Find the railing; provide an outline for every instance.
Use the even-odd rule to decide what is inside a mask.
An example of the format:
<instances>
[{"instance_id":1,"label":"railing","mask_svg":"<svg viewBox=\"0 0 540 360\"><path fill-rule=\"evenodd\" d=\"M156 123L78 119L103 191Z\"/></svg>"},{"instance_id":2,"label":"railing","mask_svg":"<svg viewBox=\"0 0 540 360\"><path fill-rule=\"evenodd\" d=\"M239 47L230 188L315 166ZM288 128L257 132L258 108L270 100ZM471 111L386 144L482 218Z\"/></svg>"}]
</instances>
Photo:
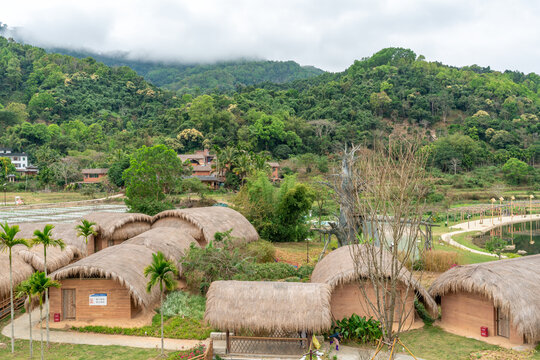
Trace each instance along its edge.
<instances>
[{"instance_id":1,"label":"railing","mask_svg":"<svg viewBox=\"0 0 540 360\"><path fill-rule=\"evenodd\" d=\"M300 337L295 338L281 337L265 337L243 336L230 336L228 341L230 341L228 350L230 354L263 354L286 355L302 355L308 347L308 339Z\"/></svg>"},{"instance_id":2,"label":"railing","mask_svg":"<svg viewBox=\"0 0 540 360\"><path fill-rule=\"evenodd\" d=\"M0 301L0 320L4 319L5 318L10 315L10 298L7 298ZM15 298L14 301L14 309L17 310L21 308L24 304L25 300L24 298Z\"/></svg>"}]
</instances>

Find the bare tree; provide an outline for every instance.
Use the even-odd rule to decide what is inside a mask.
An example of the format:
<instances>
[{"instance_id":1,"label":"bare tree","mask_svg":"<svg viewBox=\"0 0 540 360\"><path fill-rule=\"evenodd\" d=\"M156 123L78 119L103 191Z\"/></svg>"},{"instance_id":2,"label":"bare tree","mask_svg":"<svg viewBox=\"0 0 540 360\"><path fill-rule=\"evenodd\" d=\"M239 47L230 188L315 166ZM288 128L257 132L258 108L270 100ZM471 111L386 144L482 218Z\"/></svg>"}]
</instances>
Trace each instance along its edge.
<instances>
[{"instance_id":1,"label":"bare tree","mask_svg":"<svg viewBox=\"0 0 540 360\"><path fill-rule=\"evenodd\" d=\"M411 264L419 257L423 247L416 242L420 239L424 200L428 189L425 169L426 158L419 150L419 142L401 139L383 146L377 142L372 150L354 146L350 153L346 153L344 159L349 164L346 191L339 191L338 200L341 206L347 210L342 214L348 218L344 224L356 245L350 248L358 278L365 279L358 285L367 311L381 322L384 342L391 345L414 315L408 305L415 295L415 288L417 281L406 268L406 264Z\"/></svg>"},{"instance_id":2,"label":"bare tree","mask_svg":"<svg viewBox=\"0 0 540 360\"><path fill-rule=\"evenodd\" d=\"M454 172L454 176L457 172L458 167L459 168L461 164L461 160L457 158L453 158L450 160L450 164Z\"/></svg>"}]
</instances>

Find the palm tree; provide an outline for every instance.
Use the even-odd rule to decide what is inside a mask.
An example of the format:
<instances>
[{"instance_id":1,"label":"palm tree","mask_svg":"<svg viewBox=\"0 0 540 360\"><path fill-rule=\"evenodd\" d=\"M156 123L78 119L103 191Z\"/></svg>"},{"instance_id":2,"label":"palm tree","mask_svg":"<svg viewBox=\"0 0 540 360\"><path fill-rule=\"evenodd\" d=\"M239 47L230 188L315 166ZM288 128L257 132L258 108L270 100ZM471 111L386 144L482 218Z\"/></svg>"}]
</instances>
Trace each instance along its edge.
<instances>
[{"instance_id":1,"label":"palm tree","mask_svg":"<svg viewBox=\"0 0 540 360\"><path fill-rule=\"evenodd\" d=\"M12 261L12 250L13 246L18 245L23 245L28 247L29 245L27 241L23 239L17 239L16 235L20 230L18 225L9 226L7 222L3 223L5 224L0 224L1 229L0 234L0 244L1 250L8 250L9 256L9 267L10 289L10 300L11 322L11 352L14 353L14 315L13 292L13 284Z\"/></svg>"},{"instance_id":2,"label":"palm tree","mask_svg":"<svg viewBox=\"0 0 540 360\"><path fill-rule=\"evenodd\" d=\"M32 302L32 297L34 294L32 284L29 279L20 283L16 288L17 292L16 297L18 298L26 296L28 300L28 305L29 327L29 332L30 352L30 359L32 359L33 355L32 332L31 308Z\"/></svg>"},{"instance_id":3,"label":"palm tree","mask_svg":"<svg viewBox=\"0 0 540 360\"><path fill-rule=\"evenodd\" d=\"M81 236L84 237L86 245L88 244L88 237L97 235L97 232L93 226L97 224L95 222L91 222L85 219L82 219L80 224L75 227L77 231L77 236ZM86 248L86 252L88 252L87 246Z\"/></svg>"},{"instance_id":4,"label":"palm tree","mask_svg":"<svg viewBox=\"0 0 540 360\"><path fill-rule=\"evenodd\" d=\"M253 170L253 169L251 157L246 152L242 152L242 153L238 155L235 161L234 168L233 170L236 175L238 175L243 185L245 177Z\"/></svg>"},{"instance_id":5,"label":"palm tree","mask_svg":"<svg viewBox=\"0 0 540 360\"><path fill-rule=\"evenodd\" d=\"M237 149L231 146L228 146L220 150L217 157L220 165L220 175L224 175L226 171L230 171L232 163L234 162L237 154Z\"/></svg>"},{"instance_id":6,"label":"palm tree","mask_svg":"<svg viewBox=\"0 0 540 360\"><path fill-rule=\"evenodd\" d=\"M39 295L40 322L40 332L41 354L41 359L43 360L44 356L43 341L43 334L42 330L43 324L43 318L42 314L43 306L43 296L48 293L48 289L51 287L60 287L60 283L49 278L48 278L44 272L36 272L30 277L29 281L31 285L32 292Z\"/></svg>"},{"instance_id":7,"label":"palm tree","mask_svg":"<svg viewBox=\"0 0 540 360\"><path fill-rule=\"evenodd\" d=\"M34 237L32 240L33 245L39 244L43 245L44 251L44 273L47 277L47 261L46 254L48 246L59 247L63 250L66 244L60 239L53 239L52 236L53 225L48 224L44 227L43 231L37 230L34 231ZM49 311L48 290L45 290L46 323L47 345L49 345Z\"/></svg>"},{"instance_id":8,"label":"palm tree","mask_svg":"<svg viewBox=\"0 0 540 360\"><path fill-rule=\"evenodd\" d=\"M147 291L150 292L155 285L159 283L160 295L160 304L161 326L161 356L164 352L164 333L163 312L162 307L163 303L164 285L166 290L173 290L176 284L172 275L178 275L178 270L172 261L167 261L163 254L164 253L158 251L156 254L152 254L154 261L144 269L144 274L146 278L150 274L150 279L147 285Z\"/></svg>"}]
</instances>

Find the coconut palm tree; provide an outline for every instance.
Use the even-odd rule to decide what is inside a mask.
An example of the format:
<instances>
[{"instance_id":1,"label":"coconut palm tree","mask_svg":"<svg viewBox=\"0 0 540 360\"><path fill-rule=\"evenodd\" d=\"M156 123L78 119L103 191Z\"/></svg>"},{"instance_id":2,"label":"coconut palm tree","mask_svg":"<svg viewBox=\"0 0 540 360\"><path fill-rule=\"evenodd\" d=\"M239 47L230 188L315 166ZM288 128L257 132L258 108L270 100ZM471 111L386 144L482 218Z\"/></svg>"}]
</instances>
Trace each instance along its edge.
<instances>
[{"instance_id":1,"label":"coconut palm tree","mask_svg":"<svg viewBox=\"0 0 540 360\"><path fill-rule=\"evenodd\" d=\"M85 240L86 246L88 243L88 237L97 235L97 232L93 226L97 224L95 222L91 222L85 219L81 219L81 224L77 225L76 225L75 229L77 230L77 236L82 236ZM86 252L88 251L86 247Z\"/></svg>"},{"instance_id":2,"label":"coconut palm tree","mask_svg":"<svg viewBox=\"0 0 540 360\"><path fill-rule=\"evenodd\" d=\"M238 175L241 180L242 184L245 182L245 177L249 175L252 171L253 169L252 160L249 154L245 152L242 152L236 157L233 169L233 172L237 175Z\"/></svg>"},{"instance_id":3,"label":"coconut palm tree","mask_svg":"<svg viewBox=\"0 0 540 360\"><path fill-rule=\"evenodd\" d=\"M13 292L13 283L12 260L12 248L16 245L23 245L28 247L29 245L27 241L23 239L17 239L16 236L20 230L18 225L9 226L7 222L3 223L5 224L0 224L1 229L0 234L0 246L3 251L7 250L9 254L9 267L10 289L10 300L11 322L11 352L14 353L14 315Z\"/></svg>"},{"instance_id":4,"label":"coconut palm tree","mask_svg":"<svg viewBox=\"0 0 540 360\"><path fill-rule=\"evenodd\" d=\"M36 272L30 277L29 281L31 285L32 292L39 295L40 322L40 332L41 354L41 359L43 360L44 356L43 341L43 333L42 329L43 325L43 297L47 295L49 287L60 287L60 283L49 278L48 278L44 272Z\"/></svg>"},{"instance_id":5,"label":"coconut palm tree","mask_svg":"<svg viewBox=\"0 0 540 360\"><path fill-rule=\"evenodd\" d=\"M176 284L172 275L178 275L178 270L172 261L168 261L163 254L164 253L158 251L157 253L153 254L153 262L144 269L144 273L145 277L151 276L147 284L147 291L150 292L155 285L159 284L160 294L160 304L161 326L161 356L164 352L164 334L163 311L162 312L164 290L173 290Z\"/></svg>"},{"instance_id":6,"label":"coconut palm tree","mask_svg":"<svg viewBox=\"0 0 540 360\"><path fill-rule=\"evenodd\" d=\"M44 253L44 273L47 277L47 247L51 246L55 247L59 247L63 250L65 247L65 243L60 239L54 239L52 236L53 225L48 224L44 227L43 231L37 230L34 231L34 237L31 242L35 245L39 244L43 245ZM47 345L49 345L49 311L48 290L46 290L45 293L46 322Z\"/></svg>"},{"instance_id":7,"label":"coconut palm tree","mask_svg":"<svg viewBox=\"0 0 540 360\"><path fill-rule=\"evenodd\" d=\"M17 292L16 297L18 298L26 296L28 301L28 307L29 327L30 359L32 359L33 355L32 331L31 308L32 302L32 298L34 294L32 284L29 279L22 282L17 286L16 290Z\"/></svg>"}]
</instances>

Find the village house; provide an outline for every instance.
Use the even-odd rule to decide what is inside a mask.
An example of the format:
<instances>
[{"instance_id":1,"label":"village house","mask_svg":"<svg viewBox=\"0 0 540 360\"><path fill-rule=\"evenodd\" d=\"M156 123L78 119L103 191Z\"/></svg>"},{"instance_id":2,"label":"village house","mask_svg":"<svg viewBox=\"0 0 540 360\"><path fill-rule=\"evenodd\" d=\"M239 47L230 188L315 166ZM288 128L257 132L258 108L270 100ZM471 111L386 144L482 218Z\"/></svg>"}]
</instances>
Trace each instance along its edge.
<instances>
[{"instance_id":1,"label":"village house","mask_svg":"<svg viewBox=\"0 0 540 360\"><path fill-rule=\"evenodd\" d=\"M0 157L4 157L9 159L15 168L17 173L23 175L33 175L38 173L37 167L29 164L28 155L22 151L21 153L15 152L10 148L0 147Z\"/></svg>"},{"instance_id":2,"label":"village house","mask_svg":"<svg viewBox=\"0 0 540 360\"><path fill-rule=\"evenodd\" d=\"M83 178L83 182L86 183L96 183L101 182L105 179L106 175L107 177L108 169L104 168L97 168L95 169L84 169L82 170Z\"/></svg>"},{"instance_id":3,"label":"village house","mask_svg":"<svg viewBox=\"0 0 540 360\"><path fill-rule=\"evenodd\" d=\"M449 270L436 279L429 290L431 295L441 304L441 318L440 325L446 330L455 334L474 338L502 346L511 347L527 344L532 345L540 341L540 254L476 264L457 266Z\"/></svg>"}]
</instances>

